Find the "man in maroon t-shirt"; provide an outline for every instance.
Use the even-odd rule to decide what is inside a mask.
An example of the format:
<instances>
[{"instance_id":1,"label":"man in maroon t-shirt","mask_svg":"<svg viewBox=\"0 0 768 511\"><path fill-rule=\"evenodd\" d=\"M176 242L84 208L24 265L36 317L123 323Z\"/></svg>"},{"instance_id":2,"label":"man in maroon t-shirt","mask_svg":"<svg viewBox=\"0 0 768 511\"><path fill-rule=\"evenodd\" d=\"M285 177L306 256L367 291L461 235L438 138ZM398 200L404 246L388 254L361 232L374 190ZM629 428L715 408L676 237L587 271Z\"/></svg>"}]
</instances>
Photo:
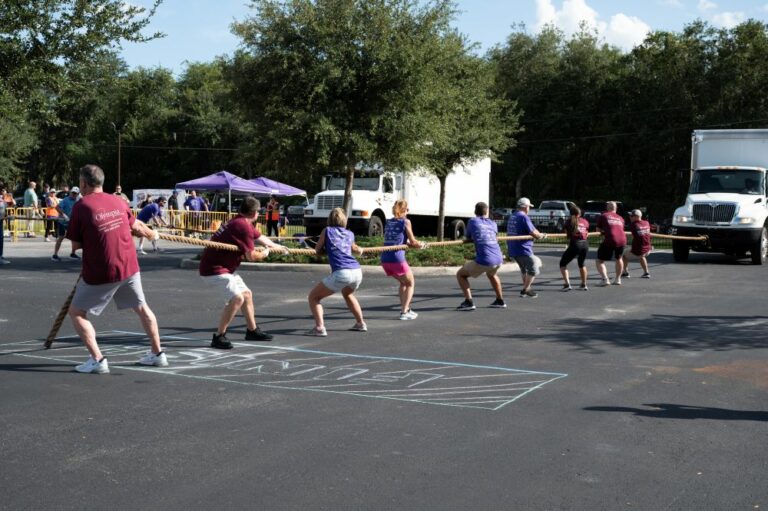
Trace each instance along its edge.
<instances>
[{"instance_id":1,"label":"man in maroon t-shirt","mask_svg":"<svg viewBox=\"0 0 768 511\"><path fill-rule=\"evenodd\" d=\"M614 283L616 285L621 285L621 277L623 270L623 261L622 257L626 244L626 236L624 230L624 221L622 217L616 214L617 204L611 201L606 204L606 211L599 218L597 224L597 230L603 234L603 240L597 251L596 267L599 274L602 278L601 286L610 286L611 283L609 279L605 262L615 258L615 265L616 277Z\"/></svg>"},{"instance_id":2,"label":"man in maroon t-shirt","mask_svg":"<svg viewBox=\"0 0 768 511\"><path fill-rule=\"evenodd\" d=\"M621 276L629 279L628 265L630 259L638 259L641 266L644 272L641 278L650 278L650 275L647 260L647 256L650 252L652 248L651 243L651 230L649 222L642 219L642 212L636 208L630 214L630 220L631 222L630 229L632 236L632 244L630 252L623 255L624 271Z\"/></svg>"},{"instance_id":3,"label":"man in maroon t-shirt","mask_svg":"<svg viewBox=\"0 0 768 511\"><path fill-rule=\"evenodd\" d=\"M220 227L210 240L212 241L236 245L240 248L239 252L221 250L207 247L203 252L199 268L200 276L208 285L217 289L224 300L226 304L221 316L217 330L213 335L211 347L221 349L232 349L232 344L226 338L227 328L239 310L243 313L247 326L245 340L271 341L273 336L261 330L256 324L252 293L240 276L234 274L244 256L247 261L262 261L269 255L269 248L287 252L286 248L273 242L259 232L253 225L257 218L260 205L259 200L248 196L241 205L238 215ZM255 243L265 246L267 250L255 250Z\"/></svg>"},{"instance_id":4,"label":"man in maroon t-shirt","mask_svg":"<svg viewBox=\"0 0 768 511\"><path fill-rule=\"evenodd\" d=\"M132 308L138 315L151 343L151 350L139 360L139 364L162 367L168 365L166 356L162 351L156 318L146 303L142 288L137 257L133 245L132 234L156 240L158 235L144 224L134 218L127 203L117 196L103 193L104 173L97 165L86 165L80 169L80 189L84 197L73 206L66 236L71 240L73 253L82 247L82 273L69 309L69 315L76 331L85 344L91 356L86 362L75 367L76 371L86 373L109 373L108 362L99 349L94 328L87 318L88 313L99 315L114 297L118 309Z\"/></svg>"}]
</instances>

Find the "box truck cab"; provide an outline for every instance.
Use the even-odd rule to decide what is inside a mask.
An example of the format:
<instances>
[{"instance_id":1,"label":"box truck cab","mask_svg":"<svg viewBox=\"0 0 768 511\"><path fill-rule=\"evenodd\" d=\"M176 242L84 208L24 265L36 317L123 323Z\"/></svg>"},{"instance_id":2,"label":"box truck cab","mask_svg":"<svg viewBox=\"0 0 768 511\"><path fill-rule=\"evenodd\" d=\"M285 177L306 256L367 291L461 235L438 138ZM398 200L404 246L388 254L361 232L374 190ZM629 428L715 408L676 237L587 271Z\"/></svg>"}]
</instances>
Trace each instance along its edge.
<instances>
[{"instance_id":1,"label":"box truck cab","mask_svg":"<svg viewBox=\"0 0 768 511\"><path fill-rule=\"evenodd\" d=\"M674 233L683 236L696 236L705 235L709 238L704 242L693 242L682 240L673 240L674 259L679 262L687 262L690 250L716 252L743 257L749 252L753 264L764 264L768 255L768 202L766 194L766 169L768 165L768 130L698 130L693 132L690 188L684 205L675 211L673 219Z\"/></svg>"},{"instance_id":2,"label":"box truck cab","mask_svg":"<svg viewBox=\"0 0 768 511\"><path fill-rule=\"evenodd\" d=\"M355 173L347 228L359 235L372 236L382 235L385 222L392 217L392 207L397 200L403 199L408 201L408 217L411 221L416 235L427 235L436 233L440 193L439 182L436 177L425 172L415 171L407 172L386 170L380 166L361 167ZM454 172L447 177L445 189L445 232L448 237L454 239L463 237L466 223L474 214L474 205L481 201L489 203L490 158L485 158L473 164L454 168ZM336 207L343 207L344 191L347 178L342 174L323 176L321 191L315 196L313 202L304 210L304 224L309 236L318 235L326 223L330 211Z\"/></svg>"}]
</instances>

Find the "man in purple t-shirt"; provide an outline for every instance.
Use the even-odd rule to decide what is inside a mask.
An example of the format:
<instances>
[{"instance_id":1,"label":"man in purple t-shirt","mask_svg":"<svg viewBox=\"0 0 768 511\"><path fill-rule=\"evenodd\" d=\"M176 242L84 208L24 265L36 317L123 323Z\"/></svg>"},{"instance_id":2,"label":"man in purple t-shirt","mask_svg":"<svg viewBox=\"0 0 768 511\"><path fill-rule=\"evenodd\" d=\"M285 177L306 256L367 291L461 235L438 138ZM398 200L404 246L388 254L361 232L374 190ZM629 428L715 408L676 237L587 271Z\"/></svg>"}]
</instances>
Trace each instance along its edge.
<instances>
[{"instance_id":1,"label":"man in purple t-shirt","mask_svg":"<svg viewBox=\"0 0 768 511\"><path fill-rule=\"evenodd\" d=\"M468 223L465 242L474 242L475 246L476 256L474 260L466 262L462 268L458 270L456 277L465 299L456 310L465 311L475 310L468 278L471 277L475 278L483 274L487 275L496 295L496 300L489 305L493 308L507 308L503 298L501 283L497 273L503 262L503 256L499 247L497 239L498 228L495 222L488 218L488 205L483 202L478 202L475 207L475 218L470 219Z\"/></svg>"},{"instance_id":2,"label":"man in purple t-shirt","mask_svg":"<svg viewBox=\"0 0 768 511\"><path fill-rule=\"evenodd\" d=\"M621 278L623 270L623 261L622 257L626 244L626 235L624 231L624 219L616 213L617 207L616 202L611 201L606 204L606 211L599 218L597 224L597 230L604 236L600 246L598 247L596 265L597 270L602 279L601 286L610 286L611 282L609 279L605 262L615 258L615 278L614 285L622 285Z\"/></svg>"},{"instance_id":3,"label":"man in purple t-shirt","mask_svg":"<svg viewBox=\"0 0 768 511\"><path fill-rule=\"evenodd\" d=\"M507 236L532 236L532 240L507 240L509 258L513 258L519 266L521 273L523 287L520 293L521 298L535 298L539 295L530 288L539 272L543 262L533 254L533 240L544 239L547 235L538 231L533 225L528 215L532 204L528 198L522 196L517 203L518 211L509 216L507 227Z\"/></svg>"},{"instance_id":4,"label":"man in purple t-shirt","mask_svg":"<svg viewBox=\"0 0 768 511\"><path fill-rule=\"evenodd\" d=\"M109 372L108 362L99 349L94 328L87 318L88 313L99 315L114 297L118 309L132 308L139 317L151 344L151 351L139 360L139 364L162 367L168 365L167 358L162 351L156 317L146 303L142 288L137 256L133 247L132 234L156 240L157 234L140 221L134 218L127 203L120 198L103 192L104 173L97 165L86 165L80 169L80 186L83 196L72 208L67 234L72 243L72 252L82 248L82 277L78 283L69 310L69 315L76 331L91 354L89 360L74 369L79 372L100 374Z\"/></svg>"},{"instance_id":5,"label":"man in purple t-shirt","mask_svg":"<svg viewBox=\"0 0 768 511\"><path fill-rule=\"evenodd\" d=\"M261 330L257 325L255 317L252 293L239 275L234 275L244 256L247 261L262 261L269 255L269 248L287 252L285 247L276 244L260 233L253 225L257 218L260 205L259 201L252 197L246 197L240 207L239 214L225 224L212 236L211 241L230 244L238 246L239 252L207 248L203 252L198 272L207 285L216 289L226 304L219 321L218 327L212 338L211 347L219 349L232 349L233 346L226 336L227 328L239 310L243 313L247 325L245 340L264 341L271 341L273 336ZM265 246L266 250L259 251L255 249L255 243Z\"/></svg>"},{"instance_id":6,"label":"man in purple t-shirt","mask_svg":"<svg viewBox=\"0 0 768 511\"><path fill-rule=\"evenodd\" d=\"M632 235L632 243L630 253L624 252L623 257L624 271L621 277L630 278L628 270L629 260L634 259L638 260L644 272L641 278L649 279L650 275L647 260L647 256L651 251L651 230L649 222L642 219L642 211L635 209L630 214L631 225L630 226L630 231Z\"/></svg>"}]
</instances>

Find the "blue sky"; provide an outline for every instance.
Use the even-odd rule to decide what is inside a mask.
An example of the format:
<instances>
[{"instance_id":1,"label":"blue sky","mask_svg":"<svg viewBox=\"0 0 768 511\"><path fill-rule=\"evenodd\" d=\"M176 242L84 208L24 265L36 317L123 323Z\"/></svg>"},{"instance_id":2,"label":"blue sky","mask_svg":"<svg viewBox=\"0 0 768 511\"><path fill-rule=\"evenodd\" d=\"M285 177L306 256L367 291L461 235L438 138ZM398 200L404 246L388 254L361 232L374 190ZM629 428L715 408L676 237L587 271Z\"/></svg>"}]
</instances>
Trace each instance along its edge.
<instances>
[{"instance_id":1,"label":"blue sky","mask_svg":"<svg viewBox=\"0 0 768 511\"><path fill-rule=\"evenodd\" d=\"M596 29L605 41L627 50L639 42L649 30L664 30L679 31L686 24L696 19L702 19L716 26L729 27L750 18L768 22L768 0L458 0L459 13L454 25L471 40L480 44L483 50L498 44L503 44L513 24L524 23L529 32L536 33L544 23L551 23L572 34L582 19ZM177 73L184 71L184 61L211 61L216 55L232 54L238 44L238 39L232 35L229 28L232 22L247 17L250 11L247 0L164 0L146 32L162 31L166 34L165 38L147 43L125 45L121 55L131 67L148 67L163 66ZM149 5L149 0L127 0L134 5Z\"/></svg>"}]
</instances>

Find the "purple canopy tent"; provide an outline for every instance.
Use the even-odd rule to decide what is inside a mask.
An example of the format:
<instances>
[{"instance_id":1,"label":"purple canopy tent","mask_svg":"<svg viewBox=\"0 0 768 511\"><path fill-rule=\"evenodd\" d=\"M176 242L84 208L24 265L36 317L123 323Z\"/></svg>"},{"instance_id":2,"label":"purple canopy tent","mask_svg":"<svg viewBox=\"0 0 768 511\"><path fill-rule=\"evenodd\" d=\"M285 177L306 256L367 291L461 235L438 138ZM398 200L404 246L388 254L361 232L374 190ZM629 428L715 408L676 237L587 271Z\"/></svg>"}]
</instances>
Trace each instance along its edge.
<instances>
[{"instance_id":1,"label":"purple canopy tent","mask_svg":"<svg viewBox=\"0 0 768 511\"><path fill-rule=\"evenodd\" d=\"M241 178L226 171L220 171L205 177L183 182L177 183L175 188L212 191L227 191L229 200L228 209L231 213L231 196L233 192L241 194L246 194L269 195L272 191L268 188L258 184Z\"/></svg>"},{"instance_id":2,"label":"purple canopy tent","mask_svg":"<svg viewBox=\"0 0 768 511\"><path fill-rule=\"evenodd\" d=\"M306 191L265 177L258 177L248 180L248 181L263 187L269 189L268 195L283 196L306 196Z\"/></svg>"}]
</instances>

